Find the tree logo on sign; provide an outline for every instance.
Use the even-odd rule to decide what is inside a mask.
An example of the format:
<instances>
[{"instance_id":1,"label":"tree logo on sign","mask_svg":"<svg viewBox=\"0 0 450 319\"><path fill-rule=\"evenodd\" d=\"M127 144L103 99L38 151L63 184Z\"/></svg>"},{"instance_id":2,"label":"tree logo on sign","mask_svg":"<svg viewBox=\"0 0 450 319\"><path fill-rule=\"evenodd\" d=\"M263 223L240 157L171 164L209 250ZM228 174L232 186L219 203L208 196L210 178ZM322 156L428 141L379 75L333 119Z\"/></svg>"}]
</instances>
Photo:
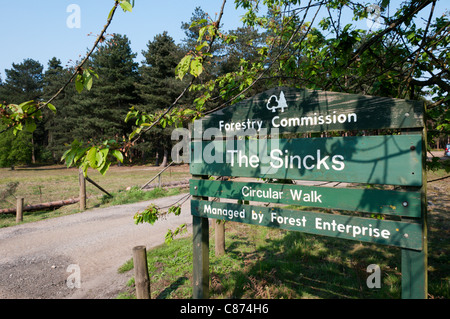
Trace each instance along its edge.
<instances>
[{"instance_id":1,"label":"tree logo on sign","mask_svg":"<svg viewBox=\"0 0 450 319\"><path fill-rule=\"evenodd\" d=\"M289 107L288 106L283 92L282 90L278 99L276 95L272 95L269 99L267 103L267 109L273 111L271 112L275 112L277 109L281 109L281 112L284 112L285 108Z\"/></svg>"}]
</instances>

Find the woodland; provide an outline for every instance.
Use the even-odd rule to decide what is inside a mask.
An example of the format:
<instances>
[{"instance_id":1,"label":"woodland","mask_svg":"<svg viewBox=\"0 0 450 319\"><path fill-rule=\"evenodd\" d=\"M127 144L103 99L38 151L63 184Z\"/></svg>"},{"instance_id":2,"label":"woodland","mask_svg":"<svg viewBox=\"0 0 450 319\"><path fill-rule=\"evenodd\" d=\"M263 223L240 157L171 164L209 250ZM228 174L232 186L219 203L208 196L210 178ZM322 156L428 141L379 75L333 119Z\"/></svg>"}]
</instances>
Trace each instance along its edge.
<instances>
[{"instance_id":1,"label":"woodland","mask_svg":"<svg viewBox=\"0 0 450 319\"><path fill-rule=\"evenodd\" d=\"M235 7L245 10L241 27L226 31L221 29L224 1L217 1L219 13L212 18L199 7L180 25L186 36L179 44L166 32L149 39L143 61L137 61L129 40L125 34L107 34L107 26L113 22L114 14L133 14L133 0L116 1L94 46L82 61L72 61L65 65L55 56L45 66L31 57L12 65L0 82L0 167L11 167L15 165L50 164L65 162L68 166L91 167L105 173L110 165L115 163L165 165L170 161L171 135L173 127L186 127L193 120L272 87L283 86L425 101L427 112L428 146L431 154L433 149L441 149L448 142L450 126L449 96L450 82L449 60L450 22L448 9L438 11L444 0L377 1L371 4L360 1L338 0L234 0ZM364 28L356 26L362 21L373 21ZM437 165L439 155L429 163Z\"/></svg>"}]
</instances>

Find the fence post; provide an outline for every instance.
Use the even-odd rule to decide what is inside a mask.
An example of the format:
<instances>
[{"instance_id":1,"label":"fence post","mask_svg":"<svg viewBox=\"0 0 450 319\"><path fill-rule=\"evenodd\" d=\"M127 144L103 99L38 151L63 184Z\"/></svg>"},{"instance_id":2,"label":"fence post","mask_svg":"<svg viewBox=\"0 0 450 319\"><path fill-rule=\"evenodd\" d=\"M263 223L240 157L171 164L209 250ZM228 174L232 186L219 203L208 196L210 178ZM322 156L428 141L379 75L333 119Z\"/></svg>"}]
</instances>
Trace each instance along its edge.
<instances>
[{"instance_id":1,"label":"fence post","mask_svg":"<svg viewBox=\"0 0 450 319\"><path fill-rule=\"evenodd\" d=\"M133 259L135 279L136 293L136 299L150 299L150 281L148 272L148 268L146 254L146 250L145 246L137 246L133 248Z\"/></svg>"},{"instance_id":2,"label":"fence post","mask_svg":"<svg viewBox=\"0 0 450 319\"><path fill-rule=\"evenodd\" d=\"M215 255L217 256L221 256L225 254L225 221L223 220L215 220L214 224L215 226Z\"/></svg>"},{"instance_id":3,"label":"fence post","mask_svg":"<svg viewBox=\"0 0 450 319\"><path fill-rule=\"evenodd\" d=\"M86 182L84 176L83 171L80 167L79 172L79 177L80 191L79 195L80 199L80 210L83 211L86 209Z\"/></svg>"},{"instance_id":4,"label":"fence post","mask_svg":"<svg viewBox=\"0 0 450 319\"><path fill-rule=\"evenodd\" d=\"M23 211L24 199L23 197L19 197L18 199L17 197L16 214L16 223L22 222L23 220Z\"/></svg>"}]
</instances>

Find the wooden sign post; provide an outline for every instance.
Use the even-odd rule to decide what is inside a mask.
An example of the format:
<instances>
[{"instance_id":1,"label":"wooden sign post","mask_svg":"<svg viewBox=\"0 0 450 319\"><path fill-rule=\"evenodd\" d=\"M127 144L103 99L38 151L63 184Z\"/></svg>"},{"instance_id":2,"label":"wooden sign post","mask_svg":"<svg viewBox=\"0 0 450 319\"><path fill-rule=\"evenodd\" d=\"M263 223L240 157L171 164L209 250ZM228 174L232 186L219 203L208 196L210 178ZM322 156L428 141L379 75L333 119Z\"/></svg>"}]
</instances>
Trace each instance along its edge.
<instances>
[{"instance_id":1,"label":"wooden sign post","mask_svg":"<svg viewBox=\"0 0 450 319\"><path fill-rule=\"evenodd\" d=\"M272 89L195 121L190 150L190 171L194 178L190 182L191 208L194 224L194 298L207 298L209 289L208 232L208 218L279 228L294 231L398 247L402 249L402 298L427 298L426 178L424 169L426 133L424 127L424 107L422 102L339 93L304 90L283 87ZM211 176L245 177L254 180L242 182L207 180ZM339 188L310 185L319 181L345 183L353 186ZM311 211L286 210L282 205L297 205L312 207ZM320 134L334 132L333 137L298 138L300 134ZM342 214L330 214L314 211L314 207L341 210ZM235 199L236 203L209 201L209 197ZM294 180L294 184L273 183L274 180ZM257 203L276 203L278 207L266 207ZM373 213L385 215L384 219L370 218ZM367 188L367 184L378 185L379 189ZM363 217L347 213L360 212ZM256 204L242 204L245 200Z\"/></svg>"}]
</instances>

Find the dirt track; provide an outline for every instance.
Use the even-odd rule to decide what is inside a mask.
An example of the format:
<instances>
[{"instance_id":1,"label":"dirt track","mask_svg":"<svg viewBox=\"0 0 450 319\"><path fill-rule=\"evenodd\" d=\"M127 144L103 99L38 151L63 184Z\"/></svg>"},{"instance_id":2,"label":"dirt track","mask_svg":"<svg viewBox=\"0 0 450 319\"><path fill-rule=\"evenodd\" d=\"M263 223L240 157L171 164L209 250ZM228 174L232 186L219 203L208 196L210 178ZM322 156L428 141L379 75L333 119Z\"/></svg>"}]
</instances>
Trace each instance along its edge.
<instances>
[{"instance_id":1,"label":"dirt track","mask_svg":"<svg viewBox=\"0 0 450 319\"><path fill-rule=\"evenodd\" d=\"M177 217L171 215L165 220L160 220L153 225L147 224L134 225L133 215L138 211L142 211L151 202L146 202L89 210L85 212L57 218L0 229L0 299L102 299L115 298L132 274L118 274L117 270L121 265L132 257L132 247L144 244L148 249L162 244L167 230L172 229L183 223L192 224L189 209L190 200L186 200L182 208L182 214ZM171 197L152 200L158 207L164 207L187 195L183 194ZM81 286L69 288L67 283L75 283L72 279L76 274L80 274ZM79 272L73 268L68 268L71 264L79 268Z\"/></svg>"},{"instance_id":2,"label":"dirt track","mask_svg":"<svg viewBox=\"0 0 450 319\"><path fill-rule=\"evenodd\" d=\"M137 211L142 211L150 202L146 202L89 210L82 213L4 228L0 229L0 299L22 298L29 299L102 299L115 298L120 291L125 288L126 283L133 273L118 274L117 270L121 265L132 257L132 247L144 244L148 249L163 244L167 229L173 229L181 223L191 225L190 202L188 199L183 206L182 213L179 217L171 216L166 220L159 221L153 226L148 224L134 225L133 216ZM430 235L432 240L437 241L434 237L439 236L439 241L446 241L448 230L450 202L448 195L450 190L448 180L444 179L428 183L428 210L430 218ZM67 271L69 265L79 265L81 284L81 288L69 288L66 284L71 273ZM161 207L172 204L186 194L150 201ZM438 247L437 252L446 250Z\"/></svg>"}]
</instances>

